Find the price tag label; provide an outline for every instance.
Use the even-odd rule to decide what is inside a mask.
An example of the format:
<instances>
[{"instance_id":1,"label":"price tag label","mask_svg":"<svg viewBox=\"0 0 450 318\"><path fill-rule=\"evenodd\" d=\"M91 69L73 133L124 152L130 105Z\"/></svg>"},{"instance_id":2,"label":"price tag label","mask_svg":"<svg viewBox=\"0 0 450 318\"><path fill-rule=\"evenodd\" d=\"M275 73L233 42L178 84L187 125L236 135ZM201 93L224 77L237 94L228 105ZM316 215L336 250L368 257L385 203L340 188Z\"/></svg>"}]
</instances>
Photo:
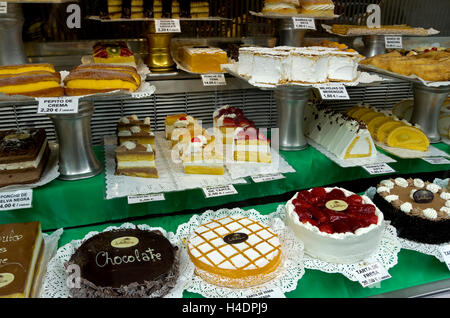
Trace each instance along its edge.
<instances>
[{"instance_id":1,"label":"price tag label","mask_svg":"<svg viewBox=\"0 0 450 318\"><path fill-rule=\"evenodd\" d=\"M21 209L31 208L32 204L32 189L25 190L21 190L10 192L0 192L0 211L10 210Z\"/></svg>"},{"instance_id":2,"label":"price tag label","mask_svg":"<svg viewBox=\"0 0 450 318\"><path fill-rule=\"evenodd\" d=\"M209 198L223 196L236 194L238 193L234 186L230 184L231 185L218 186L214 186L206 187L202 188L206 198Z\"/></svg>"},{"instance_id":3,"label":"price tag label","mask_svg":"<svg viewBox=\"0 0 450 318\"><path fill-rule=\"evenodd\" d=\"M128 201L128 204L135 204L140 203L157 201L161 201L165 200L164 194L162 193L158 194L154 194L140 195L130 195L127 197Z\"/></svg>"},{"instance_id":4,"label":"price tag label","mask_svg":"<svg viewBox=\"0 0 450 318\"><path fill-rule=\"evenodd\" d=\"M180 33L181 31L180 20L178 19L159 19L155 20L155 25L156 33Z\"/></svg>"},{"instance_id":5,"label":"price tag label","mask_svg":"<svg viewBox=\"0 0 450 318\"><path fill-rule=\"evenodd\" d=\"M255 291L250 289L249 291L244 292L243 296L246 298L286 298L285 294L282 292L281 288L277 287L272 287L274 288L269 288L261 290Z\"/></svg>"},{"instance_id":6,"label":"price tag label","mask_svg":"<svg viewBox=\"0 0 450 318\"><path fill-rule=\"evenodd\" d=\"M141 98L146 98L151 96L154 94L151 92L135 92L130 95L134 98L140 99Z\"/></svg>"},{"instance_id":7,"label":"price tag label","mask_svg":"<svg viewBox=\"0 0 450 318\"><path fill-rule=\"evenodd\" d=\"M388 49L401 49L403 48L402 43L402 36L385 36L385 48Z\"/></svg>"},{"instance_id":8,"label":"price tag label","mask_svg":"<svg viewBox=\"0 0 450 318\"><path fill-rule=\"evenodd\" d=\"M78 113L78 98L70 97L61 97L59 98L38 98L38 109L37 114L69 114Z\"/></svg>"},{"instance_id":9,"label":"price tag label","mask_svg":"<svg viewBox=\"0 0 450 318\"><path fill-rule=\"evenodd\" d=\"M443 245L445 246L440 247L440 251L449 270L450 270L450 244Z\"/></svg>"},{"instance_id":10,"label":"price tag label","mask_svg":"<svg viewBox=\"0 0 450 318\"><path fill-rule=\"evenodd\" d=\"M203 85L206 86L217 86L226 85L226 82L224 74L202 74L201 77L202 77Z\"/></svg>"},{"instance_id":11,"label":"price tag label","mask_svg":"<svg viewBox=\"0 0 450 318\"><path fill-rule=\"evenodd\" d=\"M326 84L328 85L323 85L317 86L319 90L322 99L327 100L349 100L350 98L346 89L344 85L342 84Z\"/></svg>"},{"instance_id":12,"label":"price tag label","mask_svg":"<svg viewBox=\"0 0 450 318\"><path fill-rule=\"evenodd\" d=\"M391 276L385 268L378 262L376 262L360 268L354 271L354 273L361 285L364 287L380 282L387 279L391 278Z\"/></svg>"},{"instance_id":13,"label":"price tag label","mask_svg":"<svg viewBox=\"0 0 450 318\"><path fill-rule=\"evenodd\" d=\"M293 21L294 29L309 29L316 30L315 22L314 18L295 17L292 17Z\"/></svg>"},{"instance_id":14,"label":"price tag label","mask_svg":"<svg viewBox=\"0 0 450 318\"><path fill-rule=\"evenodd\" d=\"M445 164L450 164L450 161L447 159L443 157L427 157L423 158L423 160L429 163L434 165Z\"/></svg>"},{"instance_id":15,"label":"price tag label","mask_svg":"<svg viewBox=\"0 0 450 318\"><path fill-rule=\"evenodd\" d=\"M264 182L281 179L285 178L285 176L283 174L279 173L275 174L273 174L261 175L251 176L252 180L256 183Z\"/></svg>"},{"instance_id":16,"label":"price tag label","mask_svg":"<svg viewBox=\"0 0 450 318\"><path fill-rule=\"evenodd\" d=\"M361 166L370 174L373 175L382 174L391 173L395 172L395 170L385 163L380 163L378 164L373 164L365 165Z\"/></svg>"},{"instance_id":17,"label":"price tag label","mask_svg":"<svg viewBox=\"0 0 450 318\"><path fill-rule=\"evenodd\" d=\"M7 12L7 2L0 2L0 14L6 14Z\"/></svg>"}]
</instances>

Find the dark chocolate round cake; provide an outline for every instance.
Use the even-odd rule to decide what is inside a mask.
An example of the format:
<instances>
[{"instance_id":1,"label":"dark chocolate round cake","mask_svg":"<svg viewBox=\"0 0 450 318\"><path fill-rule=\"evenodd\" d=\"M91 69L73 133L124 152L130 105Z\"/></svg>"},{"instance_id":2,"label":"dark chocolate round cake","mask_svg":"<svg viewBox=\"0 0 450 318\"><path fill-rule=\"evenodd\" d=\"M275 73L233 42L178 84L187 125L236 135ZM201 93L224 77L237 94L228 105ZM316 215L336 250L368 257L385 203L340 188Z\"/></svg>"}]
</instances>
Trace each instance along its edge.
<instances>
[{"instance_id":1,"label":"dark chocolate round cake","mask_svg":"<svg viewBox=\"0 0 450 318\"><path fill-rule=\"evenodd\" d=\"M432 244L438 244L450 242L450 193L444 188L432 183L418 179L409 179L397 178L383 180L377 187L377 191L373 201L376 205L383 213L386 219L391 221L391 224L397 229L397 233L399 237L418 242Z\"/></svg>"},{"instance_id":2,"label":"dark chocolate round cake","mask_svg":"<svg viewBox=\"0 0 450 318\"><path fill-rule=\"evenodd\" d=\"M173 246L159 231L150 231L137 229L119 229L100 233L86 240L75 252L66 264L66 269L70 265L79 265L80 281L79 286L70 288L70 296L78 298L89 298L122 297L130 298L153 297L161 297L167 294L175 285L179 273L179 265L178 248Z\"/></svg>"}]
</instances>

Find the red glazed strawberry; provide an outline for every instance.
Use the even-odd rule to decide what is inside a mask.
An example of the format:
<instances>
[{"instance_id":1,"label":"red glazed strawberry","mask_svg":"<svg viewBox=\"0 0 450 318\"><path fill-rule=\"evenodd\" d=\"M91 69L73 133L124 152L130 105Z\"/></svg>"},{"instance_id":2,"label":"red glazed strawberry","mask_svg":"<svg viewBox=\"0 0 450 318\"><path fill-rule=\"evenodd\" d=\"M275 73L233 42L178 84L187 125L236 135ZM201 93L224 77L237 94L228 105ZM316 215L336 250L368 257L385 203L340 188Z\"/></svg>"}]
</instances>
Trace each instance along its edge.
<instances>
[{"instance_id":1,"label":"red glazed strawberry","mask_svg":"<svg viewBox=\"0 0 450 318\"><path fill-rule=\"evenodd\" d=\"M183 116L184 117L181 117L177 120L185 121L183 120L187 120L187 118Z\"/></svg>"},{"instance_id":2,"label":"red glazed strawberry","mask_svg":"<svg viewBox=\"0 0 450 318\"><path fill-rule=\"evenodd\" d=\"M363 204L360 209L359 212L362 213L370 213L374 214L376 210L375 206L371 204Z\"/></svg>"},{"instance_id":3,"label":"red glazed strawberry","mask_svg":"<svg viewBox=\"0 0 450 318\"><path fill-rule=\"evenodd\" d=\"M321 198L325 198L327 193L326 194L326 190L322 187L316 187L311 190L311 194L317 197Z\"/></svg>"},{"instance_id":4,"label":"red glazed strawberry","mask_svg":"<svg viewBox=\"0 0 450 318\"><path fill-rule=\"evenodd\" d=\"M197 142L201 142L201 139L197 137L195 137L191 139L191 141L192 143Z\"/></svg>"},{"instance_id":5,"label":"red glazed strawberry","mask_svg":"<svg viewBox=\"0 0 450 318\"><path fill-rule=\"evenodd\" d=\"M319 226L319 230L326 233L333 234L334 232L334 230L331 224L327 223L323 224L320 224Z\"/></svg>"},{"instance_id":6,"label":"red glazed strawberry","mask_svg":"<svg viewBox=\"0 0 450 318\"><path fill-rule=\"evenodd\" d=\"M130 51L130 50L126 48L122 48L120 54L121 56L128 57L134 54Z\"/></svg>"},{"instance_id":7,"label":"red glazed strawberry","mask_svg":"<svg viewBox=\"0 0 450 318\"><path fill-rule=\"evenodd\" d=\"M340 220L333 223L333 228L335 232L339 233L352 232L352 227L349 223L342 220Z\"/></svg>"},{"instance_id":8,"label":"red glazed strawberry","mask_svg":"<svg viewBox=\"0 0 450 318\"><path fill-rule=\"evenodd\" d=\"M363 201L361 196L354 194L347 197L346 202L350 205L361 205Z\"/></svg>"},{"instance_id":9,"label":"red glazed strawberry","mask_svg":"<svg viewBox=\"0 0 450 318\"><path fill-rule=\"evenodd\" d=\"M324 213L319 209L313 206L309 211L310 211L313 216L314 219L320 223L324 223L328 221L328 218L325 213Z\"/></svg>"},{"instance_id":10,"label":"red glazed strawberry","mask_svg":"<svg viewBox=\"0 0 450 318\"><path fill-rule=\"evenodd\" d=\"M346 198L346 197L343 191L339 189L334 189L327 193L326 198L327 202L329 200L336 200L334 199L341 200L345 200Z\"/></svg>"}]
</instances>

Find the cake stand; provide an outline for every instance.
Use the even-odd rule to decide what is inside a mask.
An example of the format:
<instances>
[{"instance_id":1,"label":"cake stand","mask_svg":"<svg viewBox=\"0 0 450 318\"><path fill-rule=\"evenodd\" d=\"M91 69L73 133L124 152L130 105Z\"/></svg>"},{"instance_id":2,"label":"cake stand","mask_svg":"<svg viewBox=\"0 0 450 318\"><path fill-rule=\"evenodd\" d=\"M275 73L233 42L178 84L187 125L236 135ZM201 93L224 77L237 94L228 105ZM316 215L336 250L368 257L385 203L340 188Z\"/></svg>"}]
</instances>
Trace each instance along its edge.
<instances>
[{"instance_id":1,"label":"cake stand","mask_svg":"<svg viewBox=\"0 0 450 318\"><path fill-rule=\"evenodd\" d=\"M101 164L96 157L93 151L91 136L91 119L94 111L93 100L79 100L78 113L72 114L62 114L48 115L54 124L59 146L59 158L60 174L59 179L66 180L78 180L92 177L102 172L103 168Z\"/></svg>"},{"instance_id":2,"label":"cake stand","mask_svg":"<svg viewBox=\"0 0 450 318\"><path fill-rule=\"evenodd\" d=\"M424 82L416 77L406 76L374 67L375 66L361 65L360 63L360 69L373 72L407 81L412 83L414 102L411 123L420 125L421 129L429 139L430 143L437 143L441 141L441 137L439 132L438 125L439 115L443 104L450 92L450 82Z\"/></svg>"}]
</instances>

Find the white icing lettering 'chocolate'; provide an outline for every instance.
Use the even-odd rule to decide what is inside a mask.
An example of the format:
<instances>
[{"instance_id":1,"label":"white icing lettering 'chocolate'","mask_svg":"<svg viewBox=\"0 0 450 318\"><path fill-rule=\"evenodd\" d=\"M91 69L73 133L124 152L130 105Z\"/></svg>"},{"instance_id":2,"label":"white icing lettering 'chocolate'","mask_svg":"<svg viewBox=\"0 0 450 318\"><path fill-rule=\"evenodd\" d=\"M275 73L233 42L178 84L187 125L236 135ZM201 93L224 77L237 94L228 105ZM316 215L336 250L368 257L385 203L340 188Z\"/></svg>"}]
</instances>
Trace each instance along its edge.
<instances>
[{"instance_id":1,"label":"white icing lettering 'chocolate'","mask_svg":"<svg viewBox=\"0 0 450 318\"><path fill-rule=\"evenodd\" d=\"M0 243L16 242L21 240L23 237L23 235L17 234L13 231L15 230L10 230L12 231L8 234L2 234L0 237Z\"/></svg>"},{"instance_id":2,"label":"white icing lettering 'chocolate'","mask_svg":"<svg viewBox=\"0 0 450 318\"><path fill-rule=\"evenodd\" d=\"M96 256L96 263L98 267L104 267L110 264L113 265L118 265L137 262L154 262L161 261L161 253L155 253L153 249L149 248L143 252L139 252L139 250L135 248L134 255L127 255L110 257L108 252L100 251Z\"/></svg>"}]
</instances>

